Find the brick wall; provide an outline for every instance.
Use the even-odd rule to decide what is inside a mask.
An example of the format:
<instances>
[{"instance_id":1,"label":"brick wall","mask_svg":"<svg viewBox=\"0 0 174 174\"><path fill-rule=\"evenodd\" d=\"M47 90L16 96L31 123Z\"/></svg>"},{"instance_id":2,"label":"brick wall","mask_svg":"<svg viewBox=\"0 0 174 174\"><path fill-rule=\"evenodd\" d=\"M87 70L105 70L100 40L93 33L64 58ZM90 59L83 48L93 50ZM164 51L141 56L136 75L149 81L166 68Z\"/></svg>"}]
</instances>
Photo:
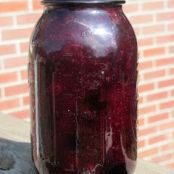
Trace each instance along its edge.
<instances>
[{"instance_id":1,"label":"brick wall","mask_svg":"<svg viewBox=\"0 0 174 174\"><path fill-rule=\"evenodd\" d=\"M124 10L132 23L137 35L139 46L139 113L138 130L139 157L149 160L152 160L162 165L174 168L174 0L127 0L127 5L125 5ZM28 42L32 29L42 11L39 0L0 0L0 108L1 112L8 113L21 118L28 118L29 114L29 99L27 81L27 68Z\"/></svg>"}]
</instances>

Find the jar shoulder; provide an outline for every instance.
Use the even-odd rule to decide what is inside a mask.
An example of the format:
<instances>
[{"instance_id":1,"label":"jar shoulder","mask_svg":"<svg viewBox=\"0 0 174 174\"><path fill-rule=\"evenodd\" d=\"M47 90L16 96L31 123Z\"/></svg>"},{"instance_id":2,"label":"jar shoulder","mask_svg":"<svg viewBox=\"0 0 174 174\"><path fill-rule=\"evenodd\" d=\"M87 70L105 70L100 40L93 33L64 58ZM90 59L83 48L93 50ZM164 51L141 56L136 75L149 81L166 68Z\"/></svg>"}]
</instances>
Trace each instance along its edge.
<instances>
[{"instance_id":1,"label":"jar shoulder","mask_svg":"<svg viewBox=\"0 0 174 174\"><path fill-rule=\"evenodd\" d=\"M32 52L36 50L42 49L42 52L48 56L56 52L60 52L63 50L67 50L71 47L79 49L85 49L92 52L94 57L104 57L109 51L116 52L119 50L124 50L136 52L137 50L137 44L135 35L131 25L121 9L113 8L106 9L92 8L79 9L75 10L64 8L49 10L44 12L44 13L35 27L31 41L30 47Z\"/></svg>"}]
</instances>

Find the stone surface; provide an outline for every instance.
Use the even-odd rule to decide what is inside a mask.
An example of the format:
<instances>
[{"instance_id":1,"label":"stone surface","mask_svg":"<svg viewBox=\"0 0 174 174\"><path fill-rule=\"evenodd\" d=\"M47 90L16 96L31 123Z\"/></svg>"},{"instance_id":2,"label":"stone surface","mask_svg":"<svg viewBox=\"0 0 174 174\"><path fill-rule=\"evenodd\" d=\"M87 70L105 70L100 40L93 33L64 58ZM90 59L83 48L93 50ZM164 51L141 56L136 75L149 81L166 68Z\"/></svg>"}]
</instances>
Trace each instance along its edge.
<instances>
[{"instance_id":1,"label":"stone surface","mask_svg":"<svg viewBox=\"0 0 174 174\"><path fill-rule=\"evenodd\" d=\"M14 160L13 156L10 152L8 148L8 145L0 143L0 170L9 170L13 168L14 168L15 161Z\"/></svg>"},{"instance_id":2,"label":"stone surface","mask_svg":"<svg viewBox=\"0 0 174 174\"><path fill-rule=\"evenodd\" d=\"M28 143L17 142L3 139L0 139L0 174L36 174L31 158L31 151L30 144Z\"/></svg>"}]
</instances>

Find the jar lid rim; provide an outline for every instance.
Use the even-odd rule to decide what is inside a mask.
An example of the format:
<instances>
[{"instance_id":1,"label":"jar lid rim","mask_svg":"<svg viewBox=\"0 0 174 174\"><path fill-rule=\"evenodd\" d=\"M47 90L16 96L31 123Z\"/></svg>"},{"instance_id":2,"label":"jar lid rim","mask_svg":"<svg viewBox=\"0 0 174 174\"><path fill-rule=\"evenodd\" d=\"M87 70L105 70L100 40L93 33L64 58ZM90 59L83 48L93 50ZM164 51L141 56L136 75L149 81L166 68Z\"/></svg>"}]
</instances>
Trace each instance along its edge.
<instances>
[{"instance_id":1,"label":"jar lid rim","mask_svg":"<svg viewBox=\"0 0 174 174\"><path fill-rule=\"evenodd\" d=\"M110 3L114 2L122 4L125 3L125 0L43 0L41 1L43 4L48 3L59 3L63 4L70 3L87 3L85 4L91 3L95 3L93 4L98 3Z\"/></svg>"}]
</instances>

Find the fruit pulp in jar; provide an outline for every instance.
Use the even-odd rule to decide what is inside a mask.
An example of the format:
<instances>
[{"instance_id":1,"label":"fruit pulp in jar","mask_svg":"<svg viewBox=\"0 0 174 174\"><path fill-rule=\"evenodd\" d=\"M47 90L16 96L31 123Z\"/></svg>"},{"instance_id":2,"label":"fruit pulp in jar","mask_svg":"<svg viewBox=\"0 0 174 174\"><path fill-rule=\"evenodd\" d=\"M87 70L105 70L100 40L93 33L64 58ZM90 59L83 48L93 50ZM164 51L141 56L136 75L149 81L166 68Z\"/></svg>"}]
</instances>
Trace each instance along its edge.
<instances>
[{"instance_id":1,"label":"fruit pulp in jar","mask_svg":"<svg viewBox=\"0 0 174 174\"><path fill-rule=\"evenodd\" d=\"M32 130L33 156L37 169L45 174L132 174L135 166L136 156L136 122L137 116L136 85L137 73L136 69L137 63L136 40L131 28L129 22L126 21L121 9L113 7L102 7L102 9L88 8L84 8L73 11L70 9L59 9L52 11L48 11L43 20L40 24L44 29L40 31L36 29L33 37L32 46L32 51L30 63L30 80L32 115Z\"/></svg>"}]
</instances>

